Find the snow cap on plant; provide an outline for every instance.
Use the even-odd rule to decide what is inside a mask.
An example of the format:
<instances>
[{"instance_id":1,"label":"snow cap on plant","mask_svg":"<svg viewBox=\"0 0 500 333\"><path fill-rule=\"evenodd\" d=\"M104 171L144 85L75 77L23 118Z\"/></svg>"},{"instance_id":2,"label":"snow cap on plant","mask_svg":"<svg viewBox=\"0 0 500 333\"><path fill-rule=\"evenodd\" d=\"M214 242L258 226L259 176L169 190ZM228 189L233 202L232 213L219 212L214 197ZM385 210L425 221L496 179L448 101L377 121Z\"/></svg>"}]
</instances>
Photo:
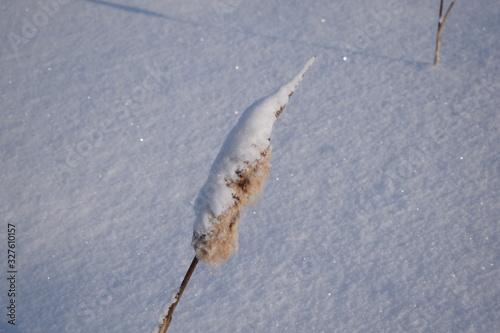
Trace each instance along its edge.
<instances>
[{"instance_id":1,"label":"snow cap on plant","mask_svg":"<svg viewBox=\"0 0 500 333\"><path fill-rule=\"evenodd\" d=\"M274 93L255 102L245 110L235 127L231 131L226 138L218 155L213 163L207 180L199 193L194 207L196 215L192 242L197 258L207 264L216 267L230 257L238 242L238 225L241 213L244 207L251 203L261 191L269 172L271 156L270 138L274 122L280 117L290 97L315 59L314 57L309 60L297 75Z\"/></svg>"}]
</instances>

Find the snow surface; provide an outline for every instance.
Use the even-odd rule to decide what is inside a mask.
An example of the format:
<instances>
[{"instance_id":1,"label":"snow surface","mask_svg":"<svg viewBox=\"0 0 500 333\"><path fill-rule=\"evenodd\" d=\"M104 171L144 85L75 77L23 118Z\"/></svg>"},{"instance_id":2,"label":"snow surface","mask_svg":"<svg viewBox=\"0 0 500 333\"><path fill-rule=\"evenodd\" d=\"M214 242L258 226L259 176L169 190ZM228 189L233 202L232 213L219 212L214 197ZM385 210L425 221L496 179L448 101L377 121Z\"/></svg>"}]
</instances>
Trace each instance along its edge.
<instances>
[{"instance_id":1,"label":"snow surface","mask_svg":"<svg viewBox=\"0 0 500 333\"><path fill-rule=\"evenodd\" d=\"M0 210L4 226L0 235L0 248L7 254L7 222L17 226L16 326L9 325L5 313L0 320L0 332L152 332L164 305L179 285L194 253L190 245L194 216L192 205L224 138L237 121L244 108L292 76L312 54L318 56L274 131L273 165L263 198L243 215L239 229L239 251L213 275L202 264L195 272L175 312L169 332L499 332L499 217L500 159L499 144L500 2L496 0L457 1L444 28L439 68L432 66L439 1L377 0L331 1L153 0L41 0L21 0L0 4L1 178ZM7 307L7 257L0 271L0 304Z\"/></svg>"}]
</instances>

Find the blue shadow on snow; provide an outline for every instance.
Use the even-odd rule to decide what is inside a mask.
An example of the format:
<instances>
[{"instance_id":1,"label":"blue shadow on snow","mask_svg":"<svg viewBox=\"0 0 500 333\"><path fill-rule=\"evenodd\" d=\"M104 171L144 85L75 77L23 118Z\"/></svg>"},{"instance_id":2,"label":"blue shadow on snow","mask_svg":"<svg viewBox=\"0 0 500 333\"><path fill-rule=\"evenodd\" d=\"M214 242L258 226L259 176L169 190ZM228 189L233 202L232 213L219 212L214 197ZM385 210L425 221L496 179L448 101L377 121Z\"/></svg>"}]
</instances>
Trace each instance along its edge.
<instances>
[{"instance_id":1,"label":"blue shadow on snow","mask_svg":"<svg viewBox=\"0 0 500 333\"><path fill-rule=\"evenodd\" d=\"M105 1L97 0L86 0L86 1L94 3L111 7L119 9L124 10L130 11L136 13L159 17L166 18L166 16L155 12L135 7L123 5Z\"/></svg>"}]
</instances>

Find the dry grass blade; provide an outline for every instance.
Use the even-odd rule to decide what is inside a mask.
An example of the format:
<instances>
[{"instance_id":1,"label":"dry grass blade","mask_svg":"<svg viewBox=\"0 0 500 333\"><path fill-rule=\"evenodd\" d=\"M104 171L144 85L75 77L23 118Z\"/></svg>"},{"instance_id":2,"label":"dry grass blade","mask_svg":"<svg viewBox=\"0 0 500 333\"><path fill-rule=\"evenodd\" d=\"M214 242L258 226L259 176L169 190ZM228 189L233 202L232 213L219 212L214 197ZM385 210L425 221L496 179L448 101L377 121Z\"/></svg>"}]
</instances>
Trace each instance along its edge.
<instances>
[{"instance_id":1,"label":"dry grass blade","mask_svg":"<svg viewBox=\"0 0 500 333\"><path fill-rule=\"evenodd\" d=\"M438 26L436 42L435 56L434 63L437 66L439 62L440 51L442 38L442 32L446 21L448 17L455 2L455 0L452 0L452 1L443 18L442 14L443 8L443 4L444 0L441 0L440 3Z\"/></svg>"}]
</instances>

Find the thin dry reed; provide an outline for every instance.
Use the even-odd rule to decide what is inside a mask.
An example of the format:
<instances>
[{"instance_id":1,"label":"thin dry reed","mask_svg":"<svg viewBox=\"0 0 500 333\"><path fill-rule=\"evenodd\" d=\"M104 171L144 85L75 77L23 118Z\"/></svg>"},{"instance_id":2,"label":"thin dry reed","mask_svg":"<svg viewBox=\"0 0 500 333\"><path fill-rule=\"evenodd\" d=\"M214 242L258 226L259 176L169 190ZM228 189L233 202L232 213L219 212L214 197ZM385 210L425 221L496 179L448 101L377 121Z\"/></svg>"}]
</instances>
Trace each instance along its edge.
<instances>
[{"instance_id":1,"label":"thin dry reed","mask_svg":"<svg viewBox=\"0 0 500 333\"><path fill-rule=\"evenodd\" d=\"M441 44L442 40L442 34L445 23L448 17L455 2L455 0L452 0L443 18L443 4L444 0L440 0L440 5L439 16L437 32L436 43L435 54L434 65L437 66L439 62Z\"/></svg>"}]
</instances>

